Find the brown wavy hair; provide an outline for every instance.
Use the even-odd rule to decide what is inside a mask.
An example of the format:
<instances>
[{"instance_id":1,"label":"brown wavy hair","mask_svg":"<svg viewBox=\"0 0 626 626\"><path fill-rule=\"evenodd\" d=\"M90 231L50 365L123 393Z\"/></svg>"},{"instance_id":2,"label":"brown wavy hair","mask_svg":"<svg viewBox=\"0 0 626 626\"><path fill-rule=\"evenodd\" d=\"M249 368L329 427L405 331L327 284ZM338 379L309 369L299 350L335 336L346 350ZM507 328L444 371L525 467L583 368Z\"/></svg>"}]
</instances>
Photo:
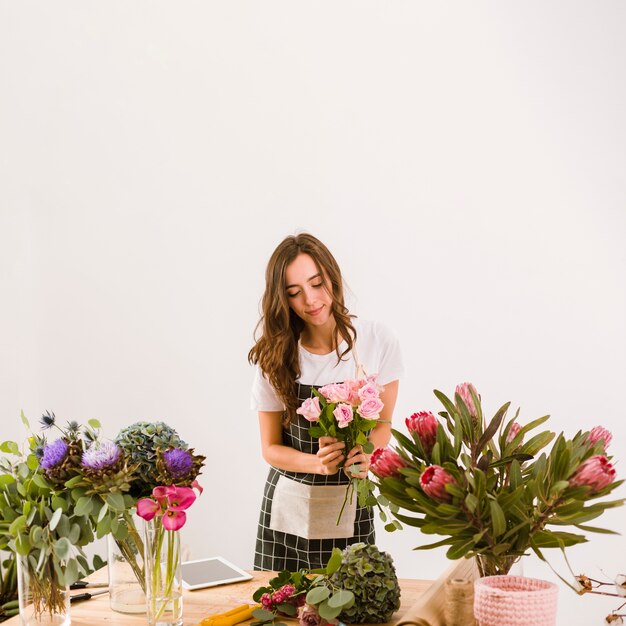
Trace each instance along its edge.
<instances>
[{"instance_id":1,"label":"brown wavy hair","mask_svg":"<svg viewBox=\"0 0 626 626\"><path fill-rule=\"evenodd\" d=\"M301 375L298 354L298 341L306 323L290 308L286 292L286 268L301 254L307 254L312 258L323 279L325 287L332 299L331 311L336 323L334 334L334 346L339 361L351 350L356 339L356 331L351 321L352 316L345 305L343 282L340 269L334 257L323 243L307 232L284 238L273 253L266 268L266 287L261 303L261 317L255 329L255 339L260 328L262 333L248 354L249 363L258 365L271 384L285 406L284 424L288 425L295 416L299 403L295 389L295 383ZM349 346L340 354L339 347L342 339Z\"/></svg>"}]
</instances>

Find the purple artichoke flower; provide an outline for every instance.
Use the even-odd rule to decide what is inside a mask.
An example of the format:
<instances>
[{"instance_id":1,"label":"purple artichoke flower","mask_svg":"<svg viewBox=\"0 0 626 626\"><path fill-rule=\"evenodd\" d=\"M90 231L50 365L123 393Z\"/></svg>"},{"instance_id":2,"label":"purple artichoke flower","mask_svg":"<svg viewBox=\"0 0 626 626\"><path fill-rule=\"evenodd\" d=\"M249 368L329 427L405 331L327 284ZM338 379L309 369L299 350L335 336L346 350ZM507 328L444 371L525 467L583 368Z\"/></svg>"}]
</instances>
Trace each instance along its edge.
<instances>
[{"instance_id":1,"label":"purple artichoke flower","mask_svg":"<svg viewBox=\"0 0 626 626\"><path fill-rule=\"evenodd\" d=\"M175 448L165 452L163 455L163 460L166 469L173 479L181 479L187 476L190 472L193 466L193 462L192 455L186 450Z\"/></svg>"},{"instance_id":2,"label":"purple artichoke flower","mask_svg":"<svg viewBox=\"0 0 626 626\"><path fill-rule=\"evenodd\" d=\"M43 469L48 470L52 469L64 461L69 451L69 445L62 439L58 439L53 442L44 446L42 456L40 461L40 465Z\"/></svg>"},{"instance_id":3,"label":"purple artichoke flower","mask_svg":"<svg viewBox=\"0 0 626 626\"><path fill-rule=\"evenodd\" d=\"M121 450L115 443L108 441L104 441L97 445L91 445L82 455L81 463L83 467L93 470L102 470L114 466L119 460L122 454Z\"/></svg>"}]
</instances>

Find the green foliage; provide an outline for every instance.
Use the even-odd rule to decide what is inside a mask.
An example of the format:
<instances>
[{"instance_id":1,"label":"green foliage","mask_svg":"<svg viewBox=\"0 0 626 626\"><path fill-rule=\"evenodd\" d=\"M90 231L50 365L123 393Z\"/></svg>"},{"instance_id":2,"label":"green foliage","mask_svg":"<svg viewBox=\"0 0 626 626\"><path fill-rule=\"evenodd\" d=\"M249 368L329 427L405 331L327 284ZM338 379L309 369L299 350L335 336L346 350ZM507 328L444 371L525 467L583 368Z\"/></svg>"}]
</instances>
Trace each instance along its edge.
<instances>
[{"instance_id":1,"label":"green foliage","mask_svg":"<svg viewBox=\"0 0 626 626\"><path fill-rule=\"evenodd\" d=\"M578 433L572 440L545 430L531 436L531 432L545 422L549 416L543 416L524 425L517 424L518 410L513 418L507 420L508 403L504 404L489 421L484 419L479 395L472 393L475 410L473 415L457 393L454 401L436 389L435 394L445 409L440 415L436 441L429 458L415 433L412 439L394 430L395 450L406 465L397 475L378 479L381 507L388 502L397 507L392 513L397 522L421 528L423 533L444 536L443 540L421 546L417 550L448 545L448 557L454 559L478 555L487 564L486 573L505 573L513 560L531 549L540 554L543 548L564 547L587 541L581 532L608 532L603 529L583 524L601 515L606 509L622 505L625 500L597 501L609 494L624 481L617 481L597 490L571 484L570 480L583 462L597 455L606 455L603 440L591 444L588 433ZM431 463L442 466L455 480L445 487L448 498L443 502L427 495L420 486L420 475ZM572 526L573 532L563 532L553 527ZM545 449L554 440L551 450ZM401 508L410 514L399 513Z\"/></svg>"}]
</instances>

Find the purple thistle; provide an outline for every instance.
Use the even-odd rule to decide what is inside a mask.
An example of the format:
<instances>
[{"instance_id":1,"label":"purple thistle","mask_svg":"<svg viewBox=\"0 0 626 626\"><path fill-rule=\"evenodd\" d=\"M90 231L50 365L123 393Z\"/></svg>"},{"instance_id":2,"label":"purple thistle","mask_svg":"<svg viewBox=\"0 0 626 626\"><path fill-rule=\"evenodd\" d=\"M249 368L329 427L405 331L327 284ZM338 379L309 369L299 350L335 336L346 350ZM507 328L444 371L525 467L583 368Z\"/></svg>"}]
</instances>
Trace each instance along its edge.
<instances>
[{"instance_id":1,"label":"purple thistle","mask_svg":"<svg viewBox=\"0 0 626 626\"><path fill-rule=\"evenodd\" d=\"M108 468L116 464L120 458L122 453L120 448L113 442L107 441L103 441L98 445L94 444L89 447L82 455L81 465L86 468L94 470L99 470Z\"/></svg>"},{"instance_id":2,"label":"purple thistle","mask_svg":"<svg viewBox=\"0 0 626 626\"><path fill-rule=\"evenodd\" d=\"M164 463L168 473L175 479L185 478L191 471L193 464L193 460L191 454L186 450L175 448L165 452L163 455Z\"/></svg>"},{"instance_id":3,"label":"purple thistle","mask_svg":"<svg viewBox=\"0 0 626 626\"><path fill-rule=\"evenodd\" d=\"M58 439L53 442L44 446L43 449L43 453L40 462L41 467L46 470L52 469L64 461L67 455L69 448L67 443L62 439Z\"/></svg>"}]
</instances>

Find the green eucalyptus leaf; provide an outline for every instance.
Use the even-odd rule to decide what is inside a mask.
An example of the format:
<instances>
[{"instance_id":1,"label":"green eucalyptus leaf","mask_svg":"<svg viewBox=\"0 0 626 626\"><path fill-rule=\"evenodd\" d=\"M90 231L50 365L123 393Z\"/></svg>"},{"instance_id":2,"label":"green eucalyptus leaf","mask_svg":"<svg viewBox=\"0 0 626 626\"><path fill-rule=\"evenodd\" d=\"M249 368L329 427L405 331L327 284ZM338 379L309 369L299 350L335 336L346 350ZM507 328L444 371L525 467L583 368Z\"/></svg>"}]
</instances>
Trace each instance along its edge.
<instances>
[{"instance_id":1,"label":"green eucalyptus leaf","mask_svg":"<svg viewBox=\"0 0 626 626\"><path fill-rule=\"evenodd\" d=\"M93 419L89 419L87 423L90 426L94 429L101 429L101 424L99 420L95 419L91 418Z\"/></svg>"},{"instance_id":2,"label":"green eucalyptus leaf","mask_svg":"<svg viewBox=\"0 0 626 626\"><path fill-rule=\"evenodd\" d=\"M54 531L58 524L60 520L63 513L62 509L58 508L60 509L55 510L49 523L49 527L51 531Z\"/></svg>"},{"instance_id":3,"label":"green eucalyptus leaf","mask_svg":"<svg viewBox=\"0 0 626 626\"><path fill-rule=\"evenodd\" d=\"M79 498L75 505L74 510L75 515L80 516L86 516L90 514L93 508L93 504L91 496L84 496ZM119 495L118 493L114 495Z\"/></svg>"},{"instance_id":4,"label":"green eucalyptus leaf","mask_svg":"<svg viewBox=\"0 0 626 626\"><path fill-rule=\"evenodd\" d=\"M330 591L327 587L323 586L318 586L320 587L315 587L308 591L306 598L306 603L312 605L316 605L327 599L330 595Z\"/></svg>"},{"instance_id":5,"label":"green eucalyptus leaf","mask_svg":"<svg viewBox=\"0 0 626 626\"><path fill-rule=\"evenodd\" d=\"M335 572L341 566L342 558L342 551L338 548L334 548L326 566L326 572L329 576Z\"/></svg>"},{"instance_id":6,"label":"green eucalyptus leaf","mask_svg":"<svg viewBox=\"0 0 626 626\"><path fill-rule=\"evenodd\" d=\"M321 617L326 620L333 620L341 613L342 607L329 607L328 601L324 600L318 607L318 612Z\"/></svg>"},{"instance_id":7,"label":"green eucalyptus leaf","mask_svg":"<svg viewBox=\"0 0 626 626\"><path fill-rule=\"evenodd\" d=\"M256 609L252 612L252 616L256 619L263 622L273 620L274 618L274 613L270 611L263 609Z\"/></svg>"},{"instance_id":8,"label":"green eucalyptus leaf","mask_svg":"<svg viewBox=\"0 0 626 626\"><path fill-rule=\"evenodd\" d=\"M286 602L278 605L277 608L280 612L291 617L295 616L297 613L297 608L292 604Z\"/></svg>"},{"instance_id":9,"label":"green eucalyptus leaf","mask_svg":"<svg viewBox=\"0 0 626 626\"><path fill-rule=\"evenodd\" d=\"M56 555L58 559L63 560L68 559L71 553L71 544L67 537L62 537L55 542L54 550Z\"/></svg>"},{"instance_id":10,"label":"green eucalyptus leaf","mask_svg":"<svg viewBox=\"0 0 626 626\"><path fill-rule=\"evenodd\" d=\"M354 602L354 595L351 591L342 589L333 594L328 600L328 606L334 608L342 608L347 606Z\"/></svg>"}]
</instances>

